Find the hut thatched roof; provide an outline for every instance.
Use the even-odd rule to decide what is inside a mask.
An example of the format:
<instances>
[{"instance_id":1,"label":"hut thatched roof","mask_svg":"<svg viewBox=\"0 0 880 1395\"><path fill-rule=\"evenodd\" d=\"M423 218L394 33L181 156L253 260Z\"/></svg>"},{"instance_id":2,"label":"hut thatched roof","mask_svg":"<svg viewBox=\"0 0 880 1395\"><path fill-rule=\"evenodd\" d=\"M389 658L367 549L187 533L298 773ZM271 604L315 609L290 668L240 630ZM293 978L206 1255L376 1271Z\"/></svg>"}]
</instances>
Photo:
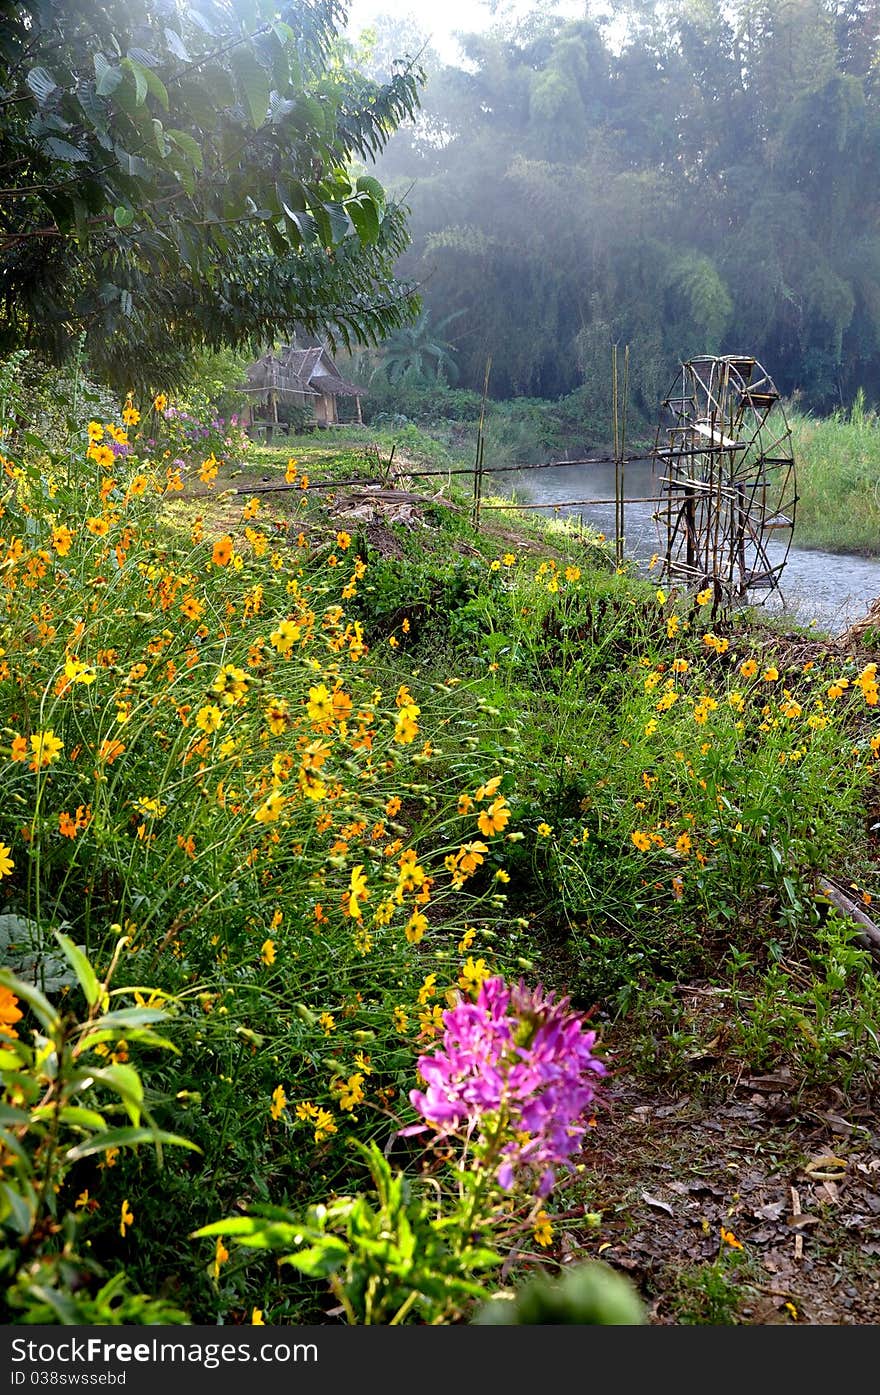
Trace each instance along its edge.
<instances>
[{"instance_id":1,"label":"hut thatched roof","mask_svg":"<svg viewBox=\"0 0 880 1395\"><path fill-rule=\"evenodd\" d=\"M365 390L344 380L325 347L317 346L301 349L289 344L277 354L270 352L258 359L247 369L245 389L255 395L267 395L271 390L282 402L287 395L332 395L362 396Z\"/></svg>"}]
</instances>

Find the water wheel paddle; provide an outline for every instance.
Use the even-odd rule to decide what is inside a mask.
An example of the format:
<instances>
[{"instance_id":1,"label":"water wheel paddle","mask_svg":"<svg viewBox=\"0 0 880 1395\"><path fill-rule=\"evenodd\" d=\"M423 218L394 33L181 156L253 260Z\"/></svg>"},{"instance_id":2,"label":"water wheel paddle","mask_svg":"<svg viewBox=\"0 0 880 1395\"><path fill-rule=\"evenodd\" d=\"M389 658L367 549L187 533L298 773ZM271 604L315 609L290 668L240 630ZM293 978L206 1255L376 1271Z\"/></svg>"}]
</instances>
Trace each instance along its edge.
<instances>
[{"instance_id":1,"label":"water wheel paddle","mask_svg":"<svg viewBox=\"0 0 880 1395\"><path fill-rule=\"evenodd\" d=\"M685 362L663 405L652 454L660 475L660 504L657 514L664 579L698 588L714 584L717 600L750 600L754 591L777 591L792 539L797 498L791 432L773 380L753 357L706 355Z\"/></svg>"}]
</instances>

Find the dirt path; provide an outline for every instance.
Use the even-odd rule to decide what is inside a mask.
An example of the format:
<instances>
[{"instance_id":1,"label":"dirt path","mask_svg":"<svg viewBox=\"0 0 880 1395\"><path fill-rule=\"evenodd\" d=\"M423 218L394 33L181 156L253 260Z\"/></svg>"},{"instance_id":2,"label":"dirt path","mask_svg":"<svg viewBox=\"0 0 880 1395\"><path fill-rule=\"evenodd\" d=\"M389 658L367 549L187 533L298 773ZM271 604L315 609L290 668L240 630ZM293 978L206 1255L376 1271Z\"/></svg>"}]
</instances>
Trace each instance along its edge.
<instances>
[{"instance_id":1,"label":"dirt path","mask_svg":"<svg viewBox=\"0 0 880 1395\"><path fill-rule=\"evenodd\" d=\"M687 1094L657 1096L620 1074L609 1086L585 1160L583 1210L601 1209L601 1226L592 1232L572 1217L562 1232L557 1259L598 1255L631 1276L647 1303L652 1325L677 1325L701 1323L862 1325L880 1323L880 1139L876 1110L822 1100L791 1102L785 1071L740 1080L727 1098L714 1106Z\"/></svg>"}]
</instances>

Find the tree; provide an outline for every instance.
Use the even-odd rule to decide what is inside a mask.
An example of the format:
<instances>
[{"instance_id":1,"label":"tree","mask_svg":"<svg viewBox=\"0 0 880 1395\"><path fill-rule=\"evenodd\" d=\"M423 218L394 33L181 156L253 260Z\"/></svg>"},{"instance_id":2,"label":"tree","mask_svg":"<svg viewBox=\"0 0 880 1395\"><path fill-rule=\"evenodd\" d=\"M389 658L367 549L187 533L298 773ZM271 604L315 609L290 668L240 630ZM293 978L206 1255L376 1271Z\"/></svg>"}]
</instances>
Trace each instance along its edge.
<instances>
[{"instance_id":1,"label":"tree","mask_svg":"<svg viewBox=\"0 0 880 1395\"><path fill-rule=\"evenodd\" d=\"M390 382L437 379L453 384L457 381L458 373L452 345L440 336L448 324L462 315L464 310L460 309L445 317L435 326L431 325L429 312L423 309L412 324L394 332L382 346L381 359L376 371L384 373Z\"/></svg>"},{"instance_id":2,"label":"tree","mask_svg":"<svg viewBox=\"0 0 880 1395\"><path fill-rule=\"evenodd\" d=\"M365 167L417 105L421 72L406 63L382 86L343 66L335 49L336 27L345 15L338 0L298 0L281 6L266 0L147 0L0 0L0 348L26 343L59 360L84 329L91 359L125 387L140 379L160 388L178 373L191 345L243 344L285 333L298 321L344 342L373 342L410 319L418 307L414 289L393 279L393 264L406 242L405 218Z\"/></svg>"}]
</instances>

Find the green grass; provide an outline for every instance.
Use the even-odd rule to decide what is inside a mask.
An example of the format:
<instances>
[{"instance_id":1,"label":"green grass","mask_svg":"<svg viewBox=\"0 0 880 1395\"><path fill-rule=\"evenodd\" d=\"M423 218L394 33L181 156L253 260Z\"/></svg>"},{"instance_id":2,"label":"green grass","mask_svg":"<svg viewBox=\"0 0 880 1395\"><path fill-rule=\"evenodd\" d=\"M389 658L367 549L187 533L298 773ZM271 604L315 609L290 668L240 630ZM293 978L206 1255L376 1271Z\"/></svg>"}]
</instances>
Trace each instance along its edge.
<instances>
[{"instance_id":1,"label":"green grass","mask_svg":"<svg viewBox=\"0 0 880 1395\"><path fill-rule=\"evenodd\" d=\"M797 545L839 552L875 556L880 555L880 420L874 410L866 410L860 400L850 410L822 419L795 414L791 419L799 493L795 537Z\"/></svg>"}]
</instances>

